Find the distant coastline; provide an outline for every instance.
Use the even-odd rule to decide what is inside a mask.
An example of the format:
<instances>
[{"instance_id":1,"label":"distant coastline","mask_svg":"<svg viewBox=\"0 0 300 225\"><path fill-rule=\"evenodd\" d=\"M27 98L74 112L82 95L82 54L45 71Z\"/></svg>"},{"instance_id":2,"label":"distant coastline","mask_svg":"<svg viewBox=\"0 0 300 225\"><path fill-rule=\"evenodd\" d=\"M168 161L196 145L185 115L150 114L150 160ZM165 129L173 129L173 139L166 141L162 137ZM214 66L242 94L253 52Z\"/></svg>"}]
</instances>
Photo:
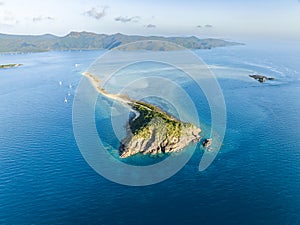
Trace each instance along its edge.
<instances>
[{"instance_id":1,"label":"distant coastline","mask_svg":"<svg viewBox=\"0 0 300 225\"><path fill-rule=\"evenodd\" d=\"M22 64L1 64L0 67L0 69L6 69L16 67L22 66Z\"/></svg>"},{"instance_id":2,"label":"distant coastline","mask_svg":"<svg viewBox=\"0 0 300 225\"><path fill-rule=\"evenodd\" d=\"M37 52L54 51L77 50L90 50L111 49L119 46L125 44L138 41L147 41L145 42L158 41L171 42L189 49L209 49L218 47L222 47L240 45L244 45L241 43L211 38L200 39L194 36L186 37L174 37L152 36L126 35L118 33L110 35L106 34L98 34L84 31L82 32L70 32L68 35L61 37L49 34L39 35L20 35L0 34L0 53L18 53ZM165 51L174 50L162 46L158 46L152 42L147 50Z\"/></svg>"}]
</instances>

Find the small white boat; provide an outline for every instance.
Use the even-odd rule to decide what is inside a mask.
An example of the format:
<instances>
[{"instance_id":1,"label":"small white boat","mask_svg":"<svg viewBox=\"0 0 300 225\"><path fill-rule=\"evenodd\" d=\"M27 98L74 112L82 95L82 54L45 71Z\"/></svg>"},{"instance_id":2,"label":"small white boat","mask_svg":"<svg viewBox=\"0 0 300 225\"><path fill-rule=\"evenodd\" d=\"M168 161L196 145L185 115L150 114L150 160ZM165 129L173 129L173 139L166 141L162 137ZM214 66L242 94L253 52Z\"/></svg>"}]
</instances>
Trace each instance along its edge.
<instances>
[{"instance_id":1,"label":"small white boat","mask_svg":"<svg viewBox=\"0 0 300 225\"><path fill-rule=\"evenodd\" d=\"M62 86L62 81L59 81L59 85Z\"/></svg>"},{"instance_id":2,"label":"small white boat","mask_svg":"<svg viewBox=\"0 0 300 225\"><path fill-rule=\"evenodd\" d=\"M72 85L70 83L69 86L70 90L72 87Z\"/></svg>"},{"instance_id":3,"label":"small white boat","mask_svg":"<svg viewBox=\"0 0 300 225\"><path fill-rule=\"evenodd\" d=\"M68 101L66 97L65 96L64 103L67 103Z\"/></svg>"}]
</instances>

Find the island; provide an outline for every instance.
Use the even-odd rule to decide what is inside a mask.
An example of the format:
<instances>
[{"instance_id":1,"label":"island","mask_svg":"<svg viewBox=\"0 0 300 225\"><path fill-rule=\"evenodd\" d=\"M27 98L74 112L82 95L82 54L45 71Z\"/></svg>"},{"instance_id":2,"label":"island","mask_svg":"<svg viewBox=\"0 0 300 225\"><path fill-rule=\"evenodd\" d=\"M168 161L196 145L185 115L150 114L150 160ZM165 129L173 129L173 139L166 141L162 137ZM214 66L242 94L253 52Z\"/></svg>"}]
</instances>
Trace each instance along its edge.
<instances>
[{"instance_id":1,"label":"island","mask_svg":"<svg viewBox=\"0 0 300 225\"><path fill-rule=\"evenodd\" d=\"M249 76L258 81L261 83L264 83L268 80L274 80L276 79L272 77L268 77L261 75L256 74L254 75L249 75Z\"/></svg>"},{"instance_id":2,"label":"island","mask_svg":"<svg viewBox=\"0 0 300 225\"><path fill-rule=\"evenodd\" d=\"M0 34L0 53L18 53L54 51L85 50L110 49L121 46L126 50L130 50L133 45L129 46L123 46L129 43L140 41L146 42L146 50L159 51L167 51L174 50L174 47L166 46L163 44L157 44L157 41L173 43L180 46L190 49L209 49L218 47L222 47L240 45L244 45L241 43L212 38L199 38L195 36L183 37L146 36L134 35L128 35L119 33L113 34L99 34L91 32L74 32L74 31L64 36L56 36L51 34L37 35L22 35ZM135 45L133 50L142 49L140 50L145 50L145 45Z\"/></svg>"},{"instance_id":3,"label":"island","mask_svg":"<svg viewBox=\"0 0 300 225\"><path fill-rule=\"evenodd\" d=\"M125 95L107 93L104 89L99 86L101 80L92 74L84 71L83 75L89 79L95 89L101 94L111 99L115 100L129 108L132 114L126 126L127 134L120 144L119 153L121 158L125 158L139 153L153 155L164 154L181 151L192 142L198 142L201 138L199 134L201 129L190 123L181 121L163 110L157 106L141 101L133 100Z\"/></svg>"},{"instance_id":4,"label":"island","mask_svg":"<svg viewBox=\"0 0 300 225\"><path fill-rule=\"evenodd\" d=\"M129 104L135 112L139 113L130 119L127 125L127 137L122 140L120 148L120 157L125 158L138 153L155 155L181 151L185 147L191 142L196 142L200 140L199 134L201 130L192 124L180 121L171 115L163 111L159 107L140 101L133 101Z\"/></svg>"},{"instance_id":5,"label":"island","mask_svg":"<svg viewBox=\"0 0 300 225\"><path fill-rule=\"evenodd\" d=\"M1 66L0 64L0 68L4 69L16 67L22 66L22 64L2 64Z\"/></svg>"}]
</instances>

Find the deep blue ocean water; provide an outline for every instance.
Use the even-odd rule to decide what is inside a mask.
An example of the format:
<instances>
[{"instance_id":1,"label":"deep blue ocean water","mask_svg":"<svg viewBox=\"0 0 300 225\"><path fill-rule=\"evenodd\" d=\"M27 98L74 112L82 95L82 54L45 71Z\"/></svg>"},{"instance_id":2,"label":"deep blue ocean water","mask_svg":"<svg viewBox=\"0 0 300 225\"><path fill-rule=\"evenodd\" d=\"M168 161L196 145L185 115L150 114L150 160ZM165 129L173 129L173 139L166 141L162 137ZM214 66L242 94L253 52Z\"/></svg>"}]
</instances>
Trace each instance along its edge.
<instances>
[{"instance_id":1,"label":"deep blue ocean water","mask_svg":"<svg viewBox=\"0 0 300 225\"><path fill-rule=\"evenodd\" d=\"M0 55L0 64L11 63L24 63L22 67L0 70L0 224L196 224L300 224L300 100L300 47L286 45L282 46L256 45L250 45L195 51L211 67L219 82L225 98L227 110L227 128L222 149L213 163L206 171L198 172L198 165L203 152L196 150L191 160L179 173L162 183L141 187L132 187L120 185L107 180L96 173L84 160L76 144L72 126L72 103L77 85L81 78L80 72L84 71L104 51L81 51L36 53L32 54ZM249 73L259 73L275 77L277 81L261 84L247 77ZM210 124L210 114L204 104L199 104L199 111L204 122ZM101 123L101 115L96 120ZM64 102L65 97L69 102Z\"/></svg>"}]
</instances>

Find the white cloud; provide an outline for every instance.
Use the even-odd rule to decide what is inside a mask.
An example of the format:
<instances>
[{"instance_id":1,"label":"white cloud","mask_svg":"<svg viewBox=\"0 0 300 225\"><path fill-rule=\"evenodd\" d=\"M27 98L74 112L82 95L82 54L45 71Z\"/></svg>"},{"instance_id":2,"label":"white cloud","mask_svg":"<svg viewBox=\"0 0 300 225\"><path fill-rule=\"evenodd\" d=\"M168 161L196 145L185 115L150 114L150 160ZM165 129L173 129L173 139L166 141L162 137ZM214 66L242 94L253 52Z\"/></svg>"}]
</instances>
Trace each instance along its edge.
<instances>
[{"instance_id":1,"label":"white cloud","mask_svg":"<svg viewBox=\"0 0 300 225\"><path fill-rule=\"evenodd\" d=\"M104 7L101 8L103 9L98 9L94 7L89 10L85 12L84 11L84 15L91 17L98 20L102 19L106 14L106 11L108 7L106 6Z\"/></svg>"},{"instance_id":2,"label":"white cloud","mask_svg":"<svg viewBox=\"0 0 300 225\"><path fill-rule=\"evenodd\" d=\"M49 16L40 16L32 18L32 21L35 22L39 22L45 20L54 20L54 18Z\"/></svg>"},{"instance_id":3,"label":"white cloud","mask_svg":"<svg viewBox=\"0 0 300 225\"><path fill-rule=\"evenodd\" d=\"M156 28L156 25L152 24L149 24L144 27L148 28Z\"/></svg>"},{"instance_id":4,"label":"white cloud","mask_svg":"<svg viewBox=\"0 0 300 225\"><path fill-rule=\"evenodd\" d=\"M12 27L15 23L16 25L16 19L13 14L13 13L9 11L5 11L0 14L0 23L3 28L8 27Z\"/></svg>"},{"instance_id":5,"label":"white cloud","mask_svg":"<svg viewBox=\"0 0 300 225\"><path fill-rule=\"evenodd\" d=\"M116 17L115 20L116 21L125 23L130 22L137 22L141 19L140 18L139 16L129 17L125 16L127 17L120 16L118 17Z\"/></svg>"}]
</instances>

